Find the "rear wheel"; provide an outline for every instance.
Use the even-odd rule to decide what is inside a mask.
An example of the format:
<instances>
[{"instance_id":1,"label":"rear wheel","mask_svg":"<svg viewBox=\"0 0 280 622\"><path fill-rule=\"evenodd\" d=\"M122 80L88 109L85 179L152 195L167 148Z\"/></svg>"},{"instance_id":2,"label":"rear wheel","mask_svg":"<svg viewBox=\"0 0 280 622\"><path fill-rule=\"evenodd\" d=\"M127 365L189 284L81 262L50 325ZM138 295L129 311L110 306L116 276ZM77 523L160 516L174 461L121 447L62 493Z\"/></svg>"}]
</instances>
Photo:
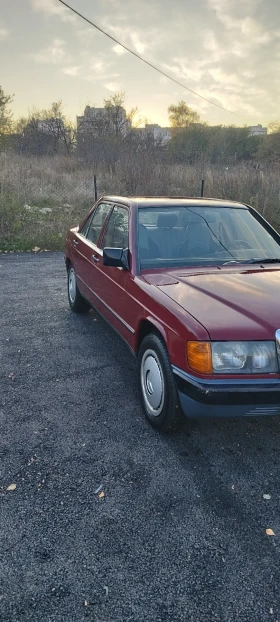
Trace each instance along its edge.
<instances>
[{"instance_id":1,"label":"rear wheel","mask_svg":"<svg viewBox=\"0 0 280 622\"><path fill-rule=\"evenodd\" d=\"M70 263L68 270L68 298L70 307L74 312L79 313L86 313L90 309L90 305L82 296L78 288L76 275L72 264Z\"/></svg>"},{"instance_id":2,"label":"rear wheel","mask_svg":"<svg viewBox=\"0 0 280 622\"><path fill-rule=\"evenodd\" d=\"M176 386L167 350L163 341L158 335L151 333L144 338L139 349L138 360L138 365L142 402L145 414L152 426L158 429L168 429L176 427L182 419L182 415Z\"/></svg>"}]
</instances>

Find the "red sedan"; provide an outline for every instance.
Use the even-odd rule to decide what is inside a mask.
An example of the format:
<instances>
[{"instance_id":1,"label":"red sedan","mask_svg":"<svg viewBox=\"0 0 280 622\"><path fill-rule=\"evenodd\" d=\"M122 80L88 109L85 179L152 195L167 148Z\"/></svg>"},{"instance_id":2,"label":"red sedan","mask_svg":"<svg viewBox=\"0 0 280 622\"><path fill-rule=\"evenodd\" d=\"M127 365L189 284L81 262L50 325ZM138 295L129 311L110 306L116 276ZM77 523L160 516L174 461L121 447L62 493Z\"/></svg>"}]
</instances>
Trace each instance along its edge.
<instances>
[{"instance_id":1,"label":"red sedan","mask_svg":"<svg viewBox=\"0 0 280 622\"><path fill-rule=\"evenodd\" d=\"M68 296L71 310L84 313L94 306L124 339L138 359L140 384L144 413L155 428L170 427L183 411L189 418L245 415L250 416L280 414L280 236L253 208L240 203L210 199L160 198L128 198L111 196L100 199L79 225L68 232L65 258L68 275Z\"/></svg>"}]
</instances>

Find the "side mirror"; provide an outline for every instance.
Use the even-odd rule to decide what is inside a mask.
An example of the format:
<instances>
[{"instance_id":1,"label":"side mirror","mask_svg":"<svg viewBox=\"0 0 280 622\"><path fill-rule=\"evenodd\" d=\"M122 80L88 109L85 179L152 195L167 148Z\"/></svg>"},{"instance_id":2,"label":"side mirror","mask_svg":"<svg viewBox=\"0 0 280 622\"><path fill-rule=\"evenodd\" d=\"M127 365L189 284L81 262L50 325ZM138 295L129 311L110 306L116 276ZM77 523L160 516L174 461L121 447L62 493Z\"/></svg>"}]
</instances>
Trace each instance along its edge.
<instances>
[{"instance_id":1,"label":"side mirror","mask_svg":"<svg viewBox=\"0 0 280 622\"><path fill-rule=\"evenodd\" d=\"M103 249L103 265L105 266L120 267L126 270L129 270L129 249L115 248L107 248L109 247Z\"/></svg>"}]
</instances>

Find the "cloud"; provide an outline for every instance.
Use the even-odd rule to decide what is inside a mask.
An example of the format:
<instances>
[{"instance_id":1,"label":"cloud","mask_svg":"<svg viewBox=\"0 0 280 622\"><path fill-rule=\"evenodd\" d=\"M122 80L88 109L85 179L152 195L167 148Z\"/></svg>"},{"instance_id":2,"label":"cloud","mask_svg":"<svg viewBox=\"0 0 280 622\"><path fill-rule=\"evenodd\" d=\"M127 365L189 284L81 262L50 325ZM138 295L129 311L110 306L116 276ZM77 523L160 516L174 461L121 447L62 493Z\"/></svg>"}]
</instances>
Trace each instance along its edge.
<instances>
[{"instance_id":1,"label":"cloud","mask_svg":"<svg viewBox=\"0 0 280 622\"><path fill-rule=\"evenodd\" d=\"M180 58L176 57L172 59L173 63L172 65L167 64L163 64L163 68L170 74L174 74L174 77L181 81L185 81L187 87L190 80L193 83L199 83L203 76L204 70L202 69L204 62L195 61L191 63L188 62L188 59Z\"/></svg>"},{"instance_id":2,"label":"cloud","mask_svg":"<svg viewBox=\"0 0 280 622\"><path fill-rule=\"evenodd\" d=\"M56 0L31 0L31 4L34 10L43 12L45 15L59 17L62 21L75 23L77 21L77 17L71 11L61 4Z\"/></svg>"},{"instance_id":3,"label":"cloud","mask_svg":"<svg viewBox=\"0 0 280 622\"><path fill-rule=\"evenodd\" d=\"M59 64L68 60L65 49L65 41L60 39L54 39L49 47L42 50L36 53L32 54L32 58L37 62L42 63L48 63Z\"/></svg>"},{"instance_id":4,"label":"cloud","mask_svg":"<svg viewBox=\"0 0 280 622\"><path fill-rule=\"evenodd\" d=\"M112 48L112 49L114 53L120 56L126 53L126 51L121 45L117 44Z\"/></svg>"},{"instance_id":5,"label":"cloud","mask_svg":"<svg viewBox=\"0 0 280 622\"><path fill-rule=\"evenodd\" d=\"M148 47L148 43L144 43L143 39L139 33L135 32L131 32L130 35L130 37L134 47L139 54L143 54Z\"/></svg>"},{"instance_id":6,"label":"cloud","mask_svg":"<svg viewBox=\"0 0 280 622\"><path fill-rule=\"evenodd\" d=\"M9 35L10 31L8 29L4 28L0 28L0 41L3 40L7 39Z\"/></svg>"},{"instance_id":7,"label":"cloud","mask_svg":"<svg viewBox=\"0 0 280 622\"><path fill-rule=\"evenodd\" d=\"M92 70L96 72L98 74L104 73L104 72L108 67L109 69L110 64L100 60L97 61L93 62L91 66Z\"/></svg>"},{"instance_id":8,"label":"cloud","mask_svg":"<svg viewBox=\"0 0 280 622\"><path fill-rule=\"evenodd\" d=\"M90 27L87 27L83 28L79 28L75 29L75 34L78 38L82 39L84 45L90 43L91 43L92 39L96 36L96 31L94 28Z\"/></svg>"},{"instance_id":9,"label":"cloud","mask_svg":"<svg viewBox=\"0 0 280 622\"><path fill-rule=\"evenodd\" d=\"M237 75L224 72L218 67L214 68L210 68L207 73L214 79L215 83L221 85L225 88L234 90L235 91L243 88L242 80L239 79Z\"/></svg>"},{"instance_id":10,"label":"cloud","mask_svg":"<svg viewBox=\"0 0 280 622\"><path fill-rule=\"evenodd\" d=\"M150 50L155 49L162 37L162 31L157 28L148 28L143 25L137 29L130 26L118 25L108 22L108 20L103 20L103 25L104 29L111 32L115 38L128 47L135 51L140 55L144 54L148 49ZM116 44L113 49L113 51L118 54L122 53L116 50L120 47Z\"/></svg>"},{"instance_id":11,"label":"cloud","mask_svg":"<svg viewBox=\"0 0 280 622\"><path fill-rule=\"evenodd\" d=\"M108 90L113 92L117 92L120 91L120 84L115 82L112 82L104 84L104 87Z\"/></svg>"},{"instance_id":12,"label":"cloud","mask_svg":"<svg viewBox=\"0 0 280 622\"><path fill-rule=\"evenodd\" d=\"M99 82L98 88L100 88L100 81L109 81L109 85L113 79L114 81L115 79L120 77L119 73L104 74L104 73L100 74L88 73L88 69L87 72L81 73L81 77L85 80L89 82L94 83Z\"/></svg>"},{"instance_id":13,"label":"cloud","mask_svg":"<svg viewBox=\"0 0 280 622\"><path fill-rule=\"evenodd\" d=\"M221 40L215 32L211 30L206 30L203 34L203 49L206 50L207 54L205 57L204 64L208 64L212 62L216 62L220 61L227 52L227 48L226 48Z\"/></svg>"},{"instance_id":14,"label":"cloud","mask_svg":"<svg viewBox=\"0 0 280 622\"><path fill-rule=\"evenodd\" d=\"M77 76L79 71L82 68L79 66L70 66L62 69L62 72L66 75L73 76L73 77Z\"/></svg>"}]
</instances>

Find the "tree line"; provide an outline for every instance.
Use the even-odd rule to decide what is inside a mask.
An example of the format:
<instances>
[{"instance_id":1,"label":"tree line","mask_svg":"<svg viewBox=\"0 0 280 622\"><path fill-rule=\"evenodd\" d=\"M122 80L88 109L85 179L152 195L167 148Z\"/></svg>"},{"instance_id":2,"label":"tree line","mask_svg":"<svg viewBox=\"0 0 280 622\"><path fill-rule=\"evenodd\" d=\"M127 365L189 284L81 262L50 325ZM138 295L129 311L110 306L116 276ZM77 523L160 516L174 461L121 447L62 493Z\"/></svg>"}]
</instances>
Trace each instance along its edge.
<instances>
[{"instance_id":1,"label":"tree line","mask_svg":"<svg viewBox=\"0 0 280 622\"><path fill-rule=\"evenodd\" d=\"M53 103L50 108L41 110L32 109L27 116L14 120L10 107L14 97L6 94L0 85L0 151L12 150L22 155L40 156L62 154L66 156L74 154L82 160L91 162L96 166L102 164L113 170L120 158L136 158L140 155L167 162L183 164L193 164L204 162L230 164L245 161L267 163L280 163L280 121L274 121L269 126L270 134L262 136L251 136L249 127L221 126L211 126L201 121L199 114L183 101L169 106L168 113L171 130L171 138L166 144L160 137L155 139L153 132L140 130L146 120L140 118L138 109L134 108L125 113L125 93L116 93L104 101L102 114L78 117L78 126L67 118L61 101Z\"/></svg>"}]
</instances>

